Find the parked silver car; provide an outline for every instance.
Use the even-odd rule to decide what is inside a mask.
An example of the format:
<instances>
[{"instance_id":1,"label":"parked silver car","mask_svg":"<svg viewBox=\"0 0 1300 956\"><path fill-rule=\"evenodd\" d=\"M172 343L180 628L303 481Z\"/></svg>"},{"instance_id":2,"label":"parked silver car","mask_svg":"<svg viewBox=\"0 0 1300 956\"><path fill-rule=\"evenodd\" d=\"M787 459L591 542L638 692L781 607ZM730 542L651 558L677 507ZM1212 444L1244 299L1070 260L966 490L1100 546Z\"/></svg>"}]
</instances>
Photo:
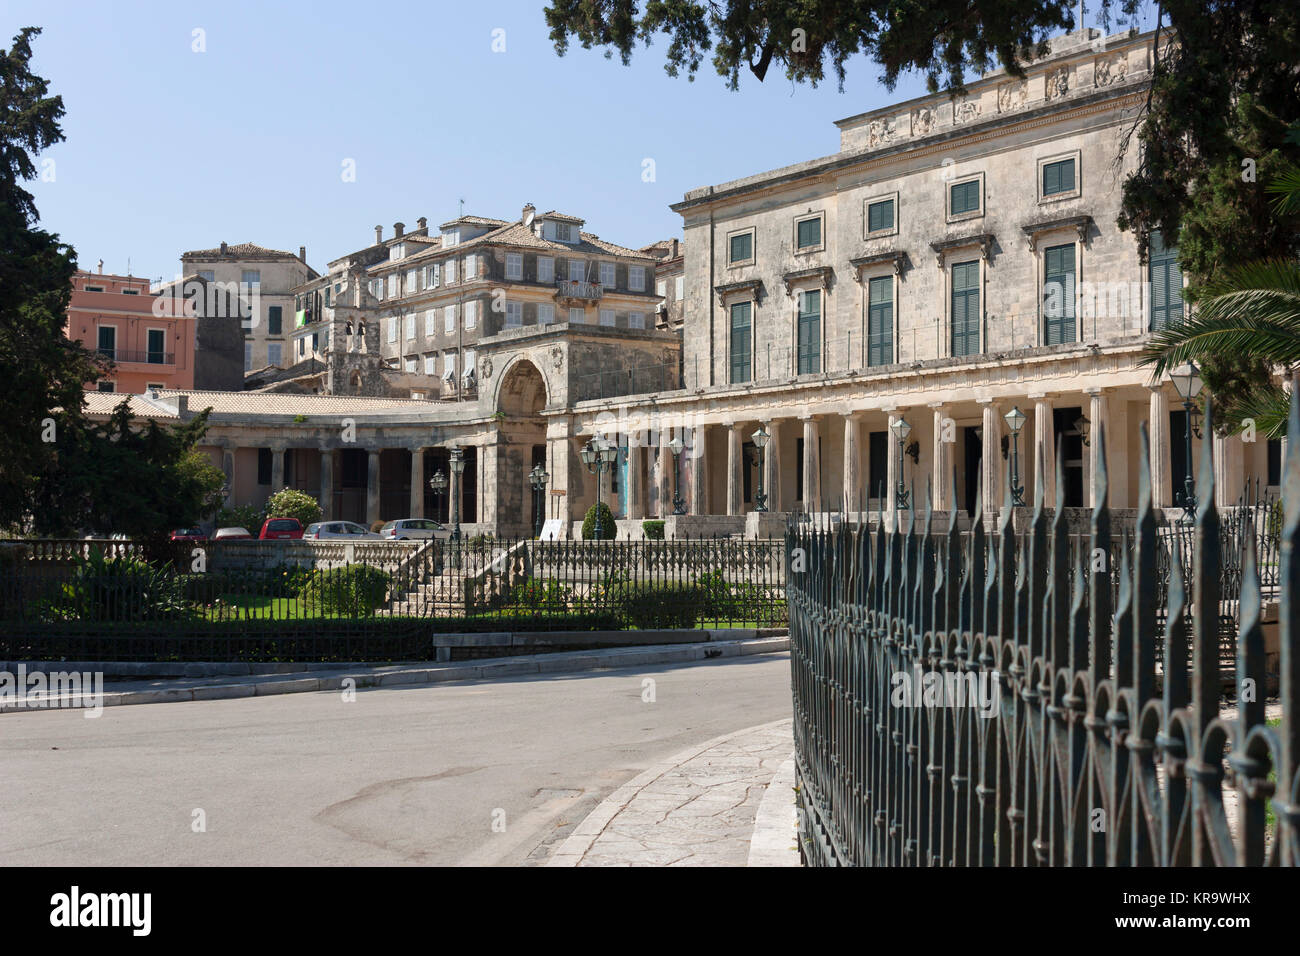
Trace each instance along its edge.
<instances>
[{"instance_id":1,"label":"parked silver car","mask_svg":"<svg viewBox=\"0 0 1300 956\"><path fill-rule=\"evenodd\" d=\"M436 538L445 540L450 538L451 534L450 530L438 522L428 519L406 518L387 522L380 530L379 535L386 540L410 540Z\"/></svg>"},{"instance_id":2,"label":"parked silver car","mask_svg":"<svg viewBox=\"0 0 1300 956\"><path fill-rule=\"evenodd\" d=\"M309 524L304 533L304 538L313 540L334 539L360 540L365 539L377 540L381 538L381 534L370 531L360 524L348 521L330 521Z\"/></svg>"}]
</instances>

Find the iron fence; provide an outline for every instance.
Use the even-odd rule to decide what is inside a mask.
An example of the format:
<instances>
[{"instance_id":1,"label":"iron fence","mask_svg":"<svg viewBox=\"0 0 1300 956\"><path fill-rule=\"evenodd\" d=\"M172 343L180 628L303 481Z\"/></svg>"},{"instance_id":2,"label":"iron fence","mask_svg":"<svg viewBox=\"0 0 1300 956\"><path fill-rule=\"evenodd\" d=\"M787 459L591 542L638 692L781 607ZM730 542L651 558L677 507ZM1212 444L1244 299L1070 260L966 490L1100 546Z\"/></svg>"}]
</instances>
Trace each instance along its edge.
<instances>
[{"instance_id":1,"label":"iron fence","mask_svg":"<svg viewBox=\"0 0 1300 956\"><path fill-rule=\"evenodd\" d=\"M477 537L454 540L357 543L285 541L144 545L126 541L35 541L0 546L0 659L272 661L276 660L422 660L434 657L434 633L756 628L780 627L786 623L782 540L550 541Z\"/></svg>"},{"instance_id":2,"label":"iron fence","mask_svg":"<svg viewBox=\"0 0 1300 956\"><path fill-rule=\"evenodd\" d=\"M1136 527L1120 539L1116 573L1104 454L1096 478L1099 493L1086 538L1071 538L1059 502L1050 524L1040 493L1027 529L1014 531L1008 506L991 535L980 524L959 533L954 515L945 531L932 533L929 512L907 514L905 529L790 527L787 548L800 843L805 860L815 865L1000 866L1300 865L1300 619L1292 603L1300 575L1300 454L1291 454L1285 479L1286 522L1280 530L1279 613L1275 643L1267 643L1255 534L1242 534L1238 629L1232 673L1223 672L1218 637L1225 549L1207 441L1188 562L1170 561L1166 620L1158 624L1155 591L1159 542L1148 473L1141 469ZM1281 719L1267 722L1264 699L1271 673L1279 675ZM1291 434L1300 434L1300 397L1291 414ZM1139 461L1150 461L1144 425ZM1225 677L1234 694L1224 705Z\"/></svg>"}]
</instances>

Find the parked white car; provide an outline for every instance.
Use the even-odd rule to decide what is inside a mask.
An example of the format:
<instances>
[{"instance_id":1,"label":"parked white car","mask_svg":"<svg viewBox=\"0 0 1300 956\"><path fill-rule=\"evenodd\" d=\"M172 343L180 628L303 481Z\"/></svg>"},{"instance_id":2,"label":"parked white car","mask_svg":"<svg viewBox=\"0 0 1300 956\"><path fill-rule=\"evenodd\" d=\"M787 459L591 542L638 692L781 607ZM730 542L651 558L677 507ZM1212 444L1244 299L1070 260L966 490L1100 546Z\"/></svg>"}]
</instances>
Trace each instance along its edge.
<instances>
[{"instance_id":1,"label":"parked white car","mask_svg":"<svg viewBox=\"0 0 1300 956\"><path fill-rule=\"evenodd\" d=\"M227 527L217 529L213 535L211 540L230 540L253 539L253 535L245 528L241 527Z\"/></svg>"},{"instance_id":2,"label":"parked white car","mask_svg":"<svg viewBox=\"0 0 1300 956\"><path fill-rule=\"evenodd\" d=\"M387 522L380 530L379 535L386 540L410 540L436 538L445 540L450 538L451 534L450 530L438 522L428 519L405 518Z\"/></svg>"},{"instance_id":3,"label":"parked white car","mask_svg":"<svg viewBox=\"0 0 1300 956\"><path fill-rule=\"evenodd\" d=\"M316 540L329 539L342 539L355 540L368 539L377 540L381 538L381 534L369 530L360 524L348 521L331 521L310 524L304 532L304 538Z\"/></svg>"}]
</instances>

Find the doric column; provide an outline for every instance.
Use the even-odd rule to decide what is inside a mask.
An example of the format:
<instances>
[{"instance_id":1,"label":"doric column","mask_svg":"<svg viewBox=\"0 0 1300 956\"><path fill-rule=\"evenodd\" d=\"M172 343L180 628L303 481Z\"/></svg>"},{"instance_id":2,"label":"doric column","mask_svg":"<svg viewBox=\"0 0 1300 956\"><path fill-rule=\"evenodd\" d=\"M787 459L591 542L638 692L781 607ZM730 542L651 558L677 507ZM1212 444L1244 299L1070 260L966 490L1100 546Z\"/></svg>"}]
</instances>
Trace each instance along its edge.
<instances>
[{"instance_id":1,"label":"doric column","mask_svg":"<svg viewBox=\"0 0 1300 956\"><path fill-rule=\"evenodd\" d=\"M417 447L412 450L411 457L410 482L410 516L418 518L425 517L424 504L425 500L424 489L425 484L424 471L424 447Z\"/></svg>"},{"instance_id":2,"label":"doric column","mask_svg":"<svg viewBox=\"0 0 1300 956\"><path fill-rule=\"evenodd\" d=\"M842 508L845 513L857 512L863 509L862 488L861 445L860 441L861 421L858 413L852 412L843 415L843 427L842 498Z\"/></svg>"},{"instance_id":3,"label":"doric column","mask_svg":"<svg viewBox=\"0 0 1300 956\"><path fill-rule=\"evenodd\" d=\"M320 503L322 510L322 515L325 520L332 520L334 491L333 486L333 476L334 452L330 449L320 449L319 453L320 463Z\"/></svg>"},{"instance_id":4,"label":"doric column","mask_svg":"<svg viewBox=\"0 0 1300 956\"><path fill-rule=\"evenodd\" d=\"M271 450L272 454L272 462L271 493L274 494L284 488L284 464L285 448L282 446L273 446Z\"/></svg>"},{"instance_id":5,"label":"doric column","mask_svg":"<svg viewBox=\"0 0 1300 956\"><path fill-rule=\"evenodd\" d=\"M235 506L235 460L237 447L232 445L222 449L222 468L226 481L226 493L224 503L225 507L230 508Z\"/></svg>"},{"instance_id":6,"label":"doric column","mask_svg":"<svg viewBox=\"0 0 1300 956\"><path fill-rule=\"evenodd\" d=\"M1031 453L1032 461L1028 470L1034 477L1034 481L1042 485L1045 507L1054 508L1056 499L1055 482L1056 456L1054 429L1054 414L1052 402L1044 393L1029 395L1034 401L1034 441ZM1026 498L1032 504L1032 498Z\"/></svg>"},{"instance_id":7,"label":"doric column","mask_svg":"<svg viewBox=\"0 0 1300 956\"><path fill-rule=\"evenodd\" d=\"M456 469L450 466L449 459L448 474L448 520L454 526L459 516L463 517L463 511L460 507L461 503L461 491L463 483L463 476L457 473Z\"/></svg>"},{"instance_id":8,"label":"doric column","mask_svg":"<svg viewBox=\"0 0 1300 956\"><path fill-rule=\"evenodd\" d=\"M1172 506L1171 463L1168 397L1162 386L1151 386L1149 419L1150 471L1153 507L1167 508Z\"/></svg>"},{"instance_id":9,"label":"doric column","mask_svg":"<svg viewBox=\"0 0 1300 956\"><path fill-rule=\"evenodd\" d=\"M686 507L691 514L709 514L708 486L710 461L707 452L709 427L705 425L698 425L689 430L683 428L679 429L689 450L683 451L683 456L689 456L688 462L682 464L689 464L689 487L683 490L690 492ZM669 460L670 472L674 464L670 453Z\"/></svg>"},{"instance_id":10,"label":"doric column","mask_svg":"<svg viewBox=\"0 0 1300 956\"><path fill-rule=\"evenodd\" d=\"M628 435L627 458L627 519L643 519L646 513L644 498L644 478L642 470L642 460L644 456L641 432L635 432Z\"/></svg>"},{"instance_id":11,"label":"doric column","mask_svg":"<svg viewBox=\"0 0 1300 956\"><path fill-rule=\"evenodd\" d=\"M367 523L371 524L381 519L380 508L380 450L368 450L367 485Z\"/></svg>"},{"instance_id":12,"label":"doric column","mask_svg":"<svg viewBox=\"0 0 1300 956\"><path fill-rule=\"evenodd\" d=\"M803 510L807 513L814 513L821 510L820 475L818 432L818 424L815 418L807 417L802 419L804 453L801 465L803 476Z\"/></svg>"},{"instance_id":13,"label":"doric column","mask_svg":"<svg viewBox=\"0 0 1300 956\"><path fill-rule=\"evenodd\" d=\"M1102 389L1089 389L1090 404L1089 415L1091 423L1089 428L1090 440L1088 448L1089 473L1087 485L1088 489L1088 506L1095 507L1098 503L1097 477L1101 467L1103 450L1105 453L1108 466L1113 466L1115 459L1111 447L1124 439L1125 436L1113 434L1109 426L1108 407L1107 398ZM1102 439L1103 423L1106 423L1104 442Z\"/></svg>"},{"instance_id":14,"label":"doric column","mask_svg":"<svg viewBox=\"0 0 1300 956\"><path fill-rule=\"evenodd\" d=\"M1244 460L1244 447L1240 433L1234 433L1226 436L1215 435L1213 448L1215 477L1215 505L1221 509L1237 505L1245 487ZM1205 480L1198 474L1198 482Z\"/></svg>"},{"instance_id":15,"label":"doric column","mask_svg":"<svg viewBox=\"0 0 1300 956\"><path fill-rule=\"evenodd\" d=\"M726 503L728 515L743 515L742 484L743 479L742 472L743 463L742 446L742 429L740 424L733 422L728 427L727 435L728 447L728 459L726 481Z\"/></svg>"},{"instance_id":16,"label":"doric column","mask_svg":"<svg viewBox=\"0 0 1300 956\"><path fill-rule=\"evenodd\" d=\"M661 427L658 431L659 438L656 475L657 481L657 505L659 518L666 518L673 513L672 501L673 487L673 457L669 444L672 439L671 428Z\"/></svg>"},{"instance_id":17,"label":"doric column","mask_svg":"<svg viewBox=\"0 0 1300 956\"><path fill-rule=\"evenodd\" d=\"M1002 506L1001 487L1001 470L1004 464L1001 455L1001 419L998 406L990 400L982 403L982 483L983 505L985 514L999 510Z\"/></svg>"},{"instance_id":18,"label":"doric column","mask_svg":"<svg viewBox=\"0 0 1300 956\"><path fill-rule=\"evenodd\" d=\"M764 454L763 473L763 481L767 507L770 512L778 512L782 510L780 479L781 468L780 447L780 420L773 420L762 423L770 438Z\"/></svg>"},{"instance_id":19,"label":"doric column","mask_svg":"<svg viewBox=\"0 0 1300 956\"><path fill-rule=\"evenodd\" d=\"M954 448L956 427L948 417L946 406L941 403L932 403L933 417L933 436L931 491L935 511L948 511L951 507L951 497L953 492L952 449Z\"/></svg>"}]
</instances>

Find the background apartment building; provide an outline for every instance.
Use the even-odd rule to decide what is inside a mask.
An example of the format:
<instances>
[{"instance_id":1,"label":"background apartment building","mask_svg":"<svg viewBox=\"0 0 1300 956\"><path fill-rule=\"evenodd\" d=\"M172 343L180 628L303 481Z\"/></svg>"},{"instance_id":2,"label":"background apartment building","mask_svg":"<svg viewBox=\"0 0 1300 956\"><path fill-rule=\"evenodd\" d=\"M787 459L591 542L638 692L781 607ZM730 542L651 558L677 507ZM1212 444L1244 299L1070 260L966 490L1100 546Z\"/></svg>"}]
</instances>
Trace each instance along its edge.
<instances>
[{"instance_id":1,"label":"background apartment building","mask_svg":"<svg viewBox=\"0 0 1300 956\"><path fill-rule=\"evenodd\" d=\"M229 288L238 282L255 294L256 312L245 322L244 369L248 372L271 366L283 366L289 359L289 337L292 330L294 298L292 290L318 275L305 261L305 247L300 247L298 254L269 249L250 243L232 245L222 242L218 248L185 252L181 258L181 275L196 275L208 282L215 282Z\"/></svg>"}]
</instances>

